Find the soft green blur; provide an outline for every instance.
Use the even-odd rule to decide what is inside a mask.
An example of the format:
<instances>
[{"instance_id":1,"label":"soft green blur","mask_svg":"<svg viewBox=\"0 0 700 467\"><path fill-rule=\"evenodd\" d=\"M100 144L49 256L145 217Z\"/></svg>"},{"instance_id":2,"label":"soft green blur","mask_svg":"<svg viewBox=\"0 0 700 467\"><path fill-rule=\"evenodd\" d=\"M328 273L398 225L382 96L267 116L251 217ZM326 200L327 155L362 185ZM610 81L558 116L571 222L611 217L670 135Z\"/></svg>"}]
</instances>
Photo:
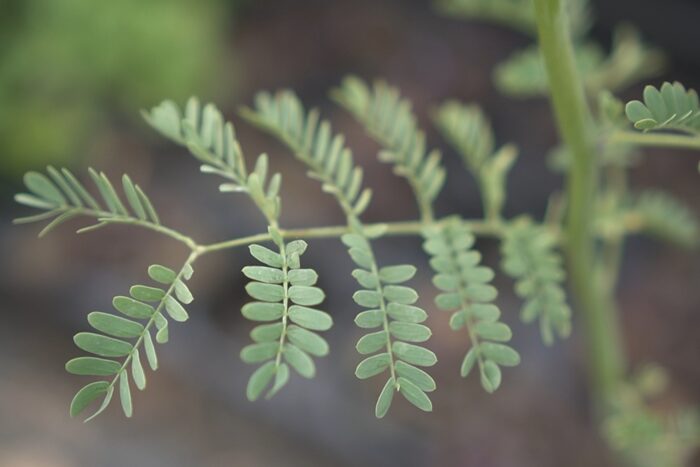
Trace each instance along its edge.
<instances>
[{"instance_id":1,"label":"soft green blur","mask_svg":"<svg viewBox=\"0 0 700 467\"><path fill-rule=\"evenodd\" d=\"M47 165L71 165L77 163L87 146L103 134L105 118L130 119L138 117L138 109L147 107L165 97L183 99L191 93L216 95L219 88L215 78L226 62L223 57L228 8L219 0L125 0L96 2L92 0L9 0L0 10L0 174L6 177L16 177L26 170Z\"/></svg>"}]
</instances>

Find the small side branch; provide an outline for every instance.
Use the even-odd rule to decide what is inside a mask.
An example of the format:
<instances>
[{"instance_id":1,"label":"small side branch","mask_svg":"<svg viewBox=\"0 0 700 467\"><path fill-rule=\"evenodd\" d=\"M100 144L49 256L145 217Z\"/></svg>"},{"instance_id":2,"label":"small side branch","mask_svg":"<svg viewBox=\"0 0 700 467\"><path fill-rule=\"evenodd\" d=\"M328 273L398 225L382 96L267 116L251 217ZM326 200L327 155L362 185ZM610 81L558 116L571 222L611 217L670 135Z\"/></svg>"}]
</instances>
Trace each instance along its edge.
<instances>
[{"instance_id":1,"label":"small side branch","mask_svg":"<svg viewBox=\"0 0 700 467\"><path fill-rule=\"evenodd\" d=\"M696 149L700 150L700 137L682 134L660 133L647 133L628 131L615 131L608 136L607 142L611 144L632 144L640 146L655 147L666 147L690 149Z\"/></svg>"},{"instance_id":2,"label":"small side branch","mask_svg":"<svg viewBox=\"0 0 700 467\"><path fill-rule=\"evenodd\" d=\"M346 224L337 226L317 227L302 229L280 229L281 236L286 239L337 238L352 231ZM424 224L418 221L368 224L364 228L370 229L385 228L384 236L421 235ZM198 251L203 254L246 245L253 243L271 240L270 233L262 233L196 247ZM475 234L483 236L500 236L500 227L494 224L479 220L463 220L464 224L470 228ZM439 225L443 221L439 221L435 224Z\"/></svg>"}]
</instances>

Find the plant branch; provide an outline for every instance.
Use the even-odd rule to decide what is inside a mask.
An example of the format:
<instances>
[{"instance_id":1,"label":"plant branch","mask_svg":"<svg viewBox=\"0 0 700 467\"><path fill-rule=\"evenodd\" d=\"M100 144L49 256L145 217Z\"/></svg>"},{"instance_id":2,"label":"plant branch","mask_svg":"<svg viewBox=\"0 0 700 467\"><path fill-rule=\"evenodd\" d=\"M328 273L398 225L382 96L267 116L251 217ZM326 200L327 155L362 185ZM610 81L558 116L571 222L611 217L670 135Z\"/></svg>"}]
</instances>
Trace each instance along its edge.
<instances>
[{"instance_id":1,"label":"plant branch","mask_svg":"<svg viewBox=\"0 0 700 467\"><path fill-rule=\"evenodd\" d=\"M130 217L101 217L111 213L101 212L94 212L90 213L86 212L84 214L97 216L99 223L112 224L123 224L139 226L162 234L172 238L184 244L192 250L196 249L197 245L193 239L173 229L146 221Z\"/></svg>"},{"instance_id":2,"label":"plant branch","mask_svg":"<svg viewBox=\"0 0 700 467\"><path fill-rule=\"evenodd\" d=\"M338 226L316 227L300 229L280 229L281 237L289 239L335 238L351 232L351 228L346 225L338 225ZM201 254L232 248L258 242L271 240L269 233L260 233L248 236L196 247ZM424 224L419 221L367 224L366 228L370 229L382 226L386 228L384 235L392 236L409 235L421 235ZM500 236L500 228L494 224L478 220L463 220L476 235L489 236ZM440 224L442 220L435 223Z\"/></svg>"},{"instance_id":3,"label":"plant branch","mask_svg":"<svg viewBox=\"0 0 700 467\"><path fill-rule=\"evenodd\" d=\"M692 149L700 149L700 136L695 136L684 134L660 133L647 133L618 130L611 133L607 136L607 143L612 144L632 144L640 146L655 147L668 147Z\"/></svg>"},{"instance_id":4,"label":"plant branch","mask_svg":"<svg viewBox=\"0 0 700 467\"><path fill-rule=\"evenodd\" d=\"M622 372L624 359L621 348L615 306L611 295L605 291L595 279L594 208L594 197L597 192L598 178L590 132L592 117L585 98L584 88L575 66L572 43L565 11L561 0L534 0L540 49L544 60L549 82L551 100L562 140L567 145L573 156L573 161L568 173L567 187L568 213L566 229L566 246L571 272L571 285L584 322L587 354L592 389L598 405L603 405L616 387Z\"/></svg>"}]
</instances>

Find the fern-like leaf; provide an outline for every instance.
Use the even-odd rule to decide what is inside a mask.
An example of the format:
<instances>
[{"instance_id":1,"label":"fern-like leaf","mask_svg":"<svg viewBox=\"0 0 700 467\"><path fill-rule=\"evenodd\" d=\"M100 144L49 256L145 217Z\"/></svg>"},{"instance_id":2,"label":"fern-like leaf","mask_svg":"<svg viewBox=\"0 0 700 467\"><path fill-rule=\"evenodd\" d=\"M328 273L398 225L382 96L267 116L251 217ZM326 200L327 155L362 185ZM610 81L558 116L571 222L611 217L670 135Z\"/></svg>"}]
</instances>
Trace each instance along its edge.
<instances>
[{"instance_id":1,"label":"fern-like leaf","mask_svg":"<svg viewBox=\"0 0 700 467\"><path fill-rule=\"evenodd\" d=\"M113 306L121 315L96 311L88 314L88 322L96 332L80 332L73 338L78 348L96 356L78 357L66 362L66 371L76 375L87 376L110 377L109 379L92 382L78 391L73 399L70 409L71 416L77 416L93 402L101 397L102 401L97 411L86 420L90 420L104 411L109 405L116 389L119 395L124 415L132 417L133 409L131 391L131 380L140 391L146 388L146 378L141 356L142 351L151 369L156 370L159 364L152 335L152 327L156 328L155 341L162 344L168 341L168 317L181 323L189 318L184 306L194 300L185 282L191 278L193 271L191 264L194 258L190 256L178 273L162 265L151 265L147 273L158 286L134 285L130 290L130 296L118 296L113 298Z\"/></svg>"},{"instance_id":2,"label":"fern-like leaf","mask_svg":"<svg viewBox=\"0 0 700 467\"><path fill-rule=\"evenodd\" d=\"M306 250L307 244L302 240L296 240L286 244L280 237L272 234L279 251L274 251L259 245L250 245L250 253L265 266L247 266L242 271L251 281L246 287L248 294L257 301L246 304L242 309L242 314L249 320L267 323L256 326L250 333L255 343L242 348L241 359L247 363L262 363L250 378L247 388L247 398L254 401L270 386L265 398L270 398L286 385L290 375L289 366L306 379L315 376L315 365L310 355L321 357L328 354L329 349L326 340L315 332L328 330L332 325L332 317L325 312L310 307L318 305L326 298L324 292L316 286L317 276L315 270L301 268L300 257Z\"/></svg>"},{"instance_id":3,"label":"fern-like leaf","mask_svg":"<svg viewBox=\"0 0 700 467\"><path fill-rule=\"evenodd\" d=\"M352 114L385 149L379 154L382 161L392 163L395 168L395 173L406 178L409 182L417 200L422 216L428 220L432 217L432 204L444 185L446 173L441 161L441 154L437 149L427 152L424 133L418 129L415 117L412 112L410 102L401 96L398 90L382 81L377 81L371 87L359 78L350 75L344 79L340 87L331 92L333 99Z\"/></svg>"},{"instance_id":4,"label":"fern-like leaf","mask_svg":"<svg viewBox=\"0 0 700 467\"><path fill-rule=\"evenodd\" d=\"M568 337L571 330L571 311L566 302L566 296L562 286L565 276L560 255L554 250L555 240L546 228L532 223L528 218L514 220L506 227L502 244L503 270L516 280L516 293L525 300L521 315L523 322L531 322L539 318L540 329L543 340L547 345L552 345L556 333L561 338Z\"/></svg>"},{"instance_id":5,"label":"fern-like leaf","mask_svg":"<svg viewBox=\"0 0 700 467\"><path fill-rule=\"evenodd\" d=\"M169 139L188 148L194 157L202 163L201 170L206 173L214 173L230 180L243 191L247 176L245 161L240 146L236 138L234 125L230 122L226 122L220 110L210 103L202 107L197 97L190 97L184 109L180 109L174 102L167 100L147 112L143 110L142 115L149 124Z\"/></svg>"},{"instance_id":6,"label":"fern-like leaf","mask_svg":"<svg viewBox=\"0 0 700 467\"><path fill-rule=\"evenodd\" d=\"M162 232L174 233L161 225L159 217L150 200L138 185L134 184L128 175L123 175L122 184L125 200L120 196L106 175L90 168L89 173L100 194L99 201L91 195L84 185L66 168L59 170L49 165L47 175L37 172L27 172L24 177L24 183L29 192L15 195L16 202L43 211L41 214L15 219L14 223L29 223L52 219L38 235L41 237L65 221L78 216L94 217L98 223L79 230L78 232L88 231L114 223L131 223Z\"/></svg>"},{"instance_id":7,"label":"fern-like leaf","mask_svg":"<svg viewBox=\"0 0 700 467\"><path fill-rule=\"evenodd\" d=\"M508 143L497 150L495 148L493 130L480 108L475 105L466 105L456 101L448 101L440 106L436 113L434 118L436 125L447 140L459 153L466 167L478 181L483 199L485 214L488 219L499 219L506 197L506 177L515 160L517 153L516 147Z\"/></svg>"},{"instance_id":8,"label":"fern-like leaf","mask_svg":"<svg viewBox=\"0 0 700 467\"><path fill-rule=\"evenodd\" d=\"M693 135L700 136L700 106L697 93L692 89L687 90L680 82L664 82L659 90L648 84L644 89L643 98L644 102L636 100L627 103L625 110L628 119L634 124L635 128L645 131L660 130L675 130L685 132Z\"/></svg>"},{"instance_id":9,"label":"fern-like leaf","mask_svg":"<svg viewBox=\"0 0 700 467\"><path fill-rule=\"evenodd\" d=\"M197 98L193 97L188 100L183 112L173 102L167 100L143 115L147 122L164 135L176 143L186 146L194 157L202 163L201 172L216 174L230 181L219 186L220 192L244 192L248 194L268 220L278 218L281 210L280 200L278 195L281 183L281 175L277 172L268 179L268 158L265 153L258 156L253 172L249 174L246 168L245 158L236 136L233 124L225 121L221 112L212 104L207 104L202 108Z\"/></svg>"},{"instance_id":10,"label":"fern-like leaf","mask_svg":"<svg viewBox=\"0 0 700 467\"><path fill-rule=\"evenodd\" d=\"M290 91L280 91L274 95L264 92L256 94L254 109L244 108L241 112L242 116L258 127L276 136L292 150L297 158L309 168L311 177L322 182L324 191L331 193L336 199L346 215L355 218L362 214L371 200L371 190L362 187L363 177L363 170L355 165L351 150L345 146L343 134L333 134L330 123L326 120L321 120L317 108L306 112L297 96Z\"/></svg>"},{"instance_id":11,"label":"fern-like leaf","mask_svg":"<svg viewBox=\"0 0 700 467\"><path fill-rule=\"evenodd\" d=\"M355 373L358 378L365 379L389 371L389 376L379 396L375 409L375 416L382 418L390 408L394 394L397 390L411 403L423 411L432 411L432 402L426 393L436 389L435 381L421 368L435 365L437 358L433 352L418 344L427 341L431 335L430 328L421 324L427 317L425 312L414 305L418 297L415 290L402 284L411 279L417 270L408 264L378 268L369 240L361 234L352 233L343 235L342 240L349 249L350 256L358 267L352 274L363 289L352 295L355 302L367 310L358 314L354 322L363 329L379 329L365 335L357 341L356 350L363 355L374 354L358 363Z\"/></svg>"},{"instance_id":12,"label":"fern-like leaf","mask_svg":"<svg viewBox=\"0 0 700 467\"><path fill-rule=\"evenodd\" d=\"M520 363L520 357L517 351L506 344L512 338L512 332L507 325L499 321L500 309L491 302L496 298L497 291L490 283L494 276L493 269L480 265L481 255L472 248L475 240L473 234L459 220L454 219L440 226L433 226L424 230L424 248L431 257L430 263L436 273L433 281L436 287L442 291L435 299L438 308L448 311L453 311L450 321L450 326L455 332L465 327L472 345L464 358L460 370L462 377L467 377L474 367L478 367L482 387L489 393L494 392L501 383L501 366L514 366Z\"/></svg>"}]
</instances>

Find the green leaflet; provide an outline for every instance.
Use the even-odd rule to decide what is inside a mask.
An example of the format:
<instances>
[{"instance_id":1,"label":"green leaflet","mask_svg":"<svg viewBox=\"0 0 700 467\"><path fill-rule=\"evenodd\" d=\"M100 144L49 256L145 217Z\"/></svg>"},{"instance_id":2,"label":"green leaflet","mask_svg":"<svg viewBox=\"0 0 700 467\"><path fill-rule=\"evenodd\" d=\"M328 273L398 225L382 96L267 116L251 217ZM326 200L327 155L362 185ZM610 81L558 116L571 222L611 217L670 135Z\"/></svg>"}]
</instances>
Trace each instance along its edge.
<instances>
[{"instance_id":1,"label":"green leaflet","mask_svg":"<svg viewBox=\"0 0 700 467\"><path fill-rule=\"evenodd\" d=\"M398 90L381 81L377 81L371 87L356 76L344 77L342 84L331 92L332 98L352 114L385 149L379 154L382 161L392 163L395 167L395 173L406 178L409 182L421 209L427 215L431 208L432 203L441 190L447 175L441 161L441 155L438 150L426 151L425 134L417 127L416 119L411 110L411 103L401 96Z\"/></svg>"},{"instance_id":2,"label":"green leaflet","mask_svg":"<svg viewBox=\"0 0 700 467\"><path fill-rule=\"evenodd\" d=\"M302 377L311 378L315 376L315 364L308 354L294 345L289 343L284 345L282 354L287 363L299 373Z\"/></svg>"},{"instance_id":3,"label":"green leaflet","mask_svg":"<svg viewBox=\"0 0 700 467\"><path fill-rule=\"evenodd\" d=\"M520 360L519 354L505 343L511 340L512 332L507 325L498 321L501 311L491 303L497 295L496 289L489 284L495 275L490 268L480 265L480 255L473 249L474 235L457 219L450 219L441 226L426 228L424 232L424 248L431 256L430 263L436 273L433 282L443 292L436 297L436 303L439 308L452 312L450 327L456 331L466 328L466 334L471 342L471 347L465 356L459 372L465 378L474 367L478 366L482 387L488 392L493 392L500 385L501 375L498 365L510 366L517 365ZM419 381L411 380L423 390L427 390Z\"/></svg>"},{"instance_id":4,"label":"green leaflet","mask_svg":"<svg viewBox=\"0 0 700 467\"><path fill-rule=\"evenodd\" d=\"M272 398L278 391L286 385L289 379L290 374L289 367L286 363L281 363L277 369L275 374L275 378L272 387L265 397L268 399Z\"/></svg>"},{"instance_id":5,"label":"green leaflet","mask_svg":"<svg viewBox=\"0 0 700 467\"><path fill-rule=\"evenodd\" d=\"M246 286L247 293L253 298L260 301L276 303L281 301L285 298L286 288L280 285L258 283L260 282L249 282Z\"/></svg>"},{"instance_id":6,"label":"green leaflet","mask_svg":"<svg viewBox=\"0 0 700 467\"><path fill-rule=\"evenodd\" d=\"M428 340L432 333L428 327L420 324L409 323L405 322L394 321L389 324L389 330L392 336L397 339L409 342L424 342Z\"/></svg>"},{"instance_id":7,"label":"green leaflet","mask_svg":"<svg viewBox=\"0 0 700 467\"><path fill-rule=\"evenodd\" d=\"M156 350L149 331L144 333L144 347L149 365L153 371L157 370L158 366L158 360Z\"/></svg>"},{"instance_id":8,"label":"green leaflet","mask_svg":"<svg viewBox=\"0 0 700 467\"><path fill-rule=\"evenodd\" d=\"M270 323L257 326L250 333L254 342L241 350L241 359L247 363L263 363L249 378L247 395L250 400L256 400L267 389L266 399L273 396L289 381L289 365L303 377L312 378L315 373L315 366L310 355L319 357L327 355L329 351L328 343L314 331L328 330L332 325L332 319L327 313L310 307L320 304L326 296L320 288L313 286L317 279L317 273L310 269L300 269L300 258L307 248L306 242L298 240L285 244L275 227L271 227L270 231L279 251L274 251L259 245L250 245L251 255L266 266L248 266L242 270L251 281L246 286L247 293L256 301L244 305L241 311L244 317L253 321Z\"/></svg>"},{"instance_id":9,"label":"green leaflet","mask_svg":"<svg viewBox=\"0 0 700 467\"><path fill-rule=\"evenodd\" d=\"M428 412L432 411L432 402L425 392L412 382L406 378L399 377L397 381L401 394L410 402L415 406L424 411Z\"/></svg>"},{"instance_id":10,"label":"green leaflet","mask_svg":"<svg viewBox=\"0 0 700 467\"><path fill-rule=\"evenodd\" d=\"M142 301L155 302L160 301L164 297L165 291L159 288L140 285L135 285L130 288L130 294L134 299Z\"/></svg>"},{"instance_id":11,"label":"green leaflet","mask_svg":"<svg viewBox=\"0 0 700 467\"><path fill-rule=\"evenodd\" d=\"M165 299L165 306L168 313L171 318L176 321L180 322L184 322L189 318L188 314L182 305L172 296L166 296Z\"/></svg>"},{"instance_id":12,"label":"green leaflet","mask_svg":"<svg viewBox=\"0 0 700 467\"><path fill-rule=\"evenodd\" d=\"M97 330L103 333L114 337L123 338L133 338L137 337L142 333L144 328L142 324L119 316L101 312L90 312L87 318L90 325Z\"/></svg>"},{"instance_id":13,"label":"green leaflet","mask_svg":"<svg viewBox=\"0 0 700 467\"><path fill-rule=\"evenodd\" d=\"M386 300L392 302L402 305L410 305L416 302L418 298L418 295L416 291L409 287L392 285L387 285L383 287L383 294Z\"/></svg>"},{"instance_id":14,"label":"green leaflet","mask_svg":"<svg viewBox=\"0 0 700 467\"><path fill-rule=\"evenodd\" d=\"M265 247L258 245L252 245L248 247L252 256L259 261L264 264L272 268L280 269L283 265L283 259L281 255ZM250 279L257 280L252 278Z\"/></svg>"},{"instance_id":15,"label":"green leaflet","mask_svg":"<svg viewBox=\"0 0 700 467\"><path fill-rule=\"evenodd\" d=\"M415 306L398 304L399 303L389 303L387 307L387 312L389 316L395 320L410 323L421 323L427 319L427 313L423 310Z\"/></svg>"},{"instance_id":16,"label":"green leaflet","mask_svg":"<svg viewBox=\"0 0 700 467\"><path fill-rule=\"evenodd\" d=\"M98 381L89 384L80 389L76 394L71 402L70 411L71 417L74 417L80 413L89 405L98 398L103 395L110 394L110 386L108 382L104 381Z\"/></svg>"},{"instance_id":17,"label":"green leaflet","mask_svg":"<svg viewBox=\"0 0 700 467\"><path fill-rule=\"evenodd\" d=\"M15 219L14 223L23 223L36 222L53 218L38 235L41 237L62 223L76 216L89 216L98 220L98 224L79 230L84 231L115 222L137 223L154 228L160 226L160 221L150 201L137 185L135 185L127 175L123 175L123 184L129 210L125 205L104 173L99 173L90 168L89 173L101 196L101 205L90 195L84 185L67 169L58 170L51 166L47 166L48 177L41 173L32 171L25 174L24 183L30 194L22 193L15 196L17 203L45 211L38 215ZM144 204L148 204L149 210L144 210ZM135 192L139 193L138 198L134 198Z\"/></svg>"},{"instance_id":18,"label":"green leaflet","mask_svg":"<svg viewBox=\"0 0 700 467\"><path fill-rule=\"evenodd\" d=\"M383 323L384 313L380 310L367 310L357 314L355 320L356 325L361 328L375 328L381 326Z\"/></svg>"},{"instance_id":19,"label":"green leaflet","mask_svg":"<svg viewBox=\"0 0 700 467\"><path fill-rule=\"evenodd\" d=\"M402 361L398 361L396 364L396 371L398 375L410 381L422 390L426 392L430 392L436 390L436 384L433 378L425 371L417 367Z\"/></svg>"},{"instance_id":20,"label":"green leaflet","mask_svg":"<svg viewBox=\"0 0 700 467\"><path fill-rule=\"evenodd\" d=\"M144 351L150 369L157 370L158 360L150 329L157 328L156 340L161 343L167 340L168 321L161 312L167 309L169 314L181 318L186 317L187 313L175 297L177 285L192 276L191 257L177 273L161 265L153 265L149 267L149 275L157 282L170 284L167 290L152 286L138 285L131 287L130 292L133 297L118 296L113 299L114 308L129 318L97 311L88 314L88 322L97 332L81 332L75 335L74 340L79 348L98 357L76 357L66 363L66 371L76 375L104 377L111 377L110 381L96 381L82 388L75 396L71 405L71 416L76 416L95 400L102 397L102 403L96 412L85 420L88 421L100 414L107 408L117 387L123 412L128 418L134 413L130 385L130 376L137 389L142 390L146 387L147 379L142 362L140 348ZM140 300L154 301L154 306L149 305ZM191 300L191 293L187 298Z\"/></svg>"},{"instance_id":21,"label":"green leaflet","mask_svg":"<svg viewBox=\"0 0 700 467\"><path fill-rule=\"evenodd\" d=\"M483 365L483 369L481 371L481 382L482 386L487 392L492 393L497 390L501 383L502 378L502 374L500 369L496 363L490 360L486 360Z\"/></svg>"},{"instance_id":22,"label":"green leaflet","mask_svg":"<svg viewBox=\"0 0 700 467\"><path fill-rule=\"evenodd\" d=\"M356 292L353 296L353 300L359 305L363 307L370 308L375 308L380 306L382 302L382 297L381 293L375 290L363 290Z\"/></svg>"},{"instance_id":23,"label":"green leaflet","mask_svg":"<svg viewBox=\"0 0 700 467\"><path fill-rule=\"evenodd\" d=\"M241 360L247 363L259 363L274 358L278 352L279 346L277 342L259 342L261 343L256 343L245 346L240 352Z\"/></svg>"},{"instance_id":24,"label":"green leaflet","mask_svg":"<svg viewBox=\"0 0 700 467\"><path fill-rule=\"evenodd\" d=\"M241 311L244 317L253 321L274 321L282 318L285 310L283 303L274 303L252 302L243 306Z\"/></svg>"},{"instance_id":25,"label":"green leaflet","mask_svg":"<svg viewBox=\"0 0 700 467\"><path fill-rule=\"evenodd\" d=\"M386 348L387 342L389 335L385 330L366 334L359 339L356 345L356 348L359 353L364 355L376 352L382 348Z\"/></svg>"},{"instance_id":26,"label":"green leaflet","mask_svg":"<svg viewBox=\"0 0 700 467\"><path fill-rule=\"evenodd\" d=\"M135 384L139 390L144 390L146 386L146 379L143 367L141 363L140 354L138 349L134 349L134 351L131 362L132 376Z\"/></svg>"},{"instance_id":27,"label":"green leaflet","mask_svg":"<svg viewBox=\"0 0 700 467\"><path fill-rule=\"evenodd\" d=\"M132 349L131 344L125 341L109 337L94 333L84 332L75 335L74 340L75 344L84 351L103 357L119 357L128 355Z\"/></svg>"},{"instance_id":28,"label":"green leaflet","mask_svg":"<svg viewBox=\"0 0 700 467\"><path fill-rule=\"evenodd\" d=\"M288 315L291 321L302 327L312 330L319 331L324 331L330 329L333 323L331 316L322 311L302 306L294 305L289 308Z\"/></svg>"},{"instance_id":29,"label":"green leaflet","mask_svg":"<svg viewBox=\"0 0 700 467\"><path fill-rule=\"evenodd\" d=\"M139 319L148 319L154 314L155 310L153 307L137 300L123 296L118 296L113 299L113 304L114 308L129 317Z\"/></svg>"},{"instance_id":30,"label":"green leaflet","mask_svg":"<svg viewBox=\"0 0 700 467\"><path fill-rule=\"evenodd\" d=\"M122 371L119 376L119 392L121 404L124 413L127 418L130 418L133 414L133 410L131 394L128 374L126 371Z\"/></svg>"},{"instance_id":31,"label":"green leaflet","mask_svg":"<svg viewBox=\"0 0 700 467\"><path fill-rule=\"evenodd\" d=\"M389 353L383 353L374 355L363 360L357 365L355 372L356 376L360 379L366 379L381 373L391 366L391 358Z\"/></svg>"},{"instance_id":32,"label":"green leaflet","mask_svg":"<svg viewBox=\"0 0 700 467\"><path fill-rule=\"evenodd\" d=\"M311 286L315 285L318 279L318 274L314 270L310 269L296 269L289 271L288 276L289 281L292 286Z\"/></svg>"},{"instance_id":33,"label":"green leaflet","mask_svg":"<svg viewBox=\"0 0 700 467\"><path fill-rule=\"evenodd\" d=\"M433 352L429 350L419 346L402 342L394 342L392 346L392 350L396 357L410 364L421 366L432 366L437 362L437 358Z\"/></svg>"},{"instance_id":34,"label":"green leaflet","mask_svg":"<svg viewBox=\"0 0 700 467\"><path fill-rule=\"evenodd\" d=\"M272 284L281 284L284 280L284 275L280 269L262 266L247 266L242 269L243 274L251 280Z\"/></svg>"},{"instance_id":35,"label":"green leaflet","mask_svg":"<svg viewBox=\"0 0 700 467\"><path fill-rule=\"evenodd\" d=\"M54 206L59 206L65 204L66 200L64 196L58 188L53 183L49 178L42 174L37 172L27 172L24 177L24 182L29 191L41 199Z\"/></svg>"},{"instance_id":36,"label":"green leaflet","mask_svg":"<svg viewBox=\"0 0 700 467\"><path fill-rule=\"evenodd\" d=\"M184 304L190 304L194 299L193 295L185 283L181 280L177 280L174 284L175 295L178 301Z\"/></svg>"},{"instance_id":37,"label":"green leaflet","mask_svg":"<svg viewBox=\"0 0 700 467\"><path fill-rule=\"evenodd\" d=\"M375 408L375 416L378 418L383 418L388 411L391 405L395 391L395 382L393 378L389 378L386 383L379 395Z\"/></svg>"},{"instance_id":38,"label":"green leaflet","mask_svg":"<svg viewBox=\"0 0 700 467\"><path fill-rule=\"evenodd\" d=\"M407 281L411 279L415 276L416 270L415 266L409 265L400 265L396 266L387 266L379 269L379 279L386 284L399 284Z\"/></svg>"},{"instance_id":39,"label":"green leaflet","mask_svg":"<svg viewBox=\"0 0 700 467\"><path fill-rule=\"evenodd\" d=\"M255 342L266 342L275 341L279 339L284 329L284 325L280 322L275 323L265 324L256 326L250 333L251 339Z\"/></svg>"},{"instance_id":40,"label":"green leaflet","mask_svg":"<svg viewBox=\"0 0 700 467\"><path fill-rule=\"evenodd\" d=\"M320 357L327 355L329 351L329 347L326 341L316 333L295 325L290 325L287 330L287 336L290 342L309 354Z\"/></svg>"},{"instance_id":41,"label":"green leaflet","mask_svg":"<svg viewBox=\"0 0 700 467\"><path fill-rule=\"evenodd\" d=\"M692 89L686 90L684 86L678 82L670 83L665 81L658 90L649 84L644 89L643 98L644 102L636 100L627 103L625 110L628 119L634 124L635 128L645 131L669 129L682 131L694 135L700 135L700 106L697 93Z\"/></svg>"},{"instance_id":42,"label":"green leaflet","mask_svg":"<svg viewBox=\"0 0 700 467\"><path fill-rule=\"evenodd\" d=\"M312 306L320 304L325 298L324 292L319 287L299 286L291 286L288 290L288 296L291 301L297 305Z\"/></svg>"},{"instance_id":43,"label":"green leaflet","mask_svg":"<svg viewBox=\"0 0 700 467\"><path fill-rule=\"evenodd\" d=\"M571 311L566 302L566 298L562 285L565 274L561 264L561 258L554 249L554 240L545 228L536 225L527 219L520 219L510 223L506 229L502 247L502 267L505 272L516 280L516 293L526 300L520 316L527 323L539 318L542 340L549 345L553 343L555 334L562 338L567 337L571 330Z\"/></svg>"},{"instance_id":44,"label":"green leaflet","mask_svg":"<svg viewBox=\"0 0 700 467\"><path fill-rule=\"evenodd\" d=\"M175 281L176 273L170 269L164 266L158 265L151 265L148 269L148 273L150 278L157 282L168 285Z\"/></svg>"},{"instance_id":45,"label":"green leaflet","mask_svg":"<svg viewBox=\"0 0 700 467\"><path fill-rule=\"evenodd\" d=\"M258 368L251 376L248 383L246 394L249 400L255 401L268 385L275 374L276 370L275 361L269 361Z\"/></svg>"},{"instance_id":46,"label":"green leaflet","mask_svg":"<svg viewBox=\"0 0 700 467\"><path fill-rule=\"evenodd\" d=\"M78 357L67 362L65 367L67 372L77 375L102 376L109 376L118 373L121 367L118 362L111 360L101 358L89 357Z\"/></svg>"}]
</instances>

